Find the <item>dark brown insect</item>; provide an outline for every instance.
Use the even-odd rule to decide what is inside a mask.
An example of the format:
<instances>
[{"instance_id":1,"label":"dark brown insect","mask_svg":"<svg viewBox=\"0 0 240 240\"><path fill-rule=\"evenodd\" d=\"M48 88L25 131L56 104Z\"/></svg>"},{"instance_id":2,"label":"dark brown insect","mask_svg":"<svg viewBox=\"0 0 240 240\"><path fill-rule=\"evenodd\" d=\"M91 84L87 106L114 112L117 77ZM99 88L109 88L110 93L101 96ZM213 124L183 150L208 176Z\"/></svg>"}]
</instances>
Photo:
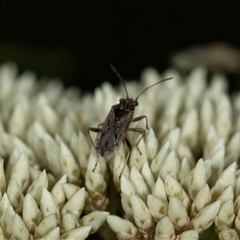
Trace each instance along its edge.
<instances>
[{"instance_id":1,"label":"dark brown insect","mask_svg":"<svg viewBox=\"0 0 240 240\"><path fill-rule=\"evenodd\" d=\"M111 64L110 66L112 69L120 79L123 85L126 92L126 98L121 98L118 104L112 106L110 111L107 116L105 121L103 123L99 124L97 128L92 127L88 128L88 133L92 142L95 147L97 154L103 157L108 160L114 155L116 149L122 141L126 142L129 149L129 152L127 156L122 170L119 177L120 178L127 162L129 158L132 147L130 142L125 136L127 131L137 132L142 135L136 143L136 146L141 155L138 145L145 134L145 129L141 128L129 128L130 123L139 121L145 118L146 120L146 129L148 129L148 120L146 115L144 115L133 118L135 107L138 106L138 97L148 89L162 82L172 79L173 78L167 78L157 82L154 84L146 88L134 99L129 97L125 83L115 68ZM98 134L94 144L89 131L97 132ZM94 171L98 163L98 159L93 170Z\"/></svg>"}]
</instances>

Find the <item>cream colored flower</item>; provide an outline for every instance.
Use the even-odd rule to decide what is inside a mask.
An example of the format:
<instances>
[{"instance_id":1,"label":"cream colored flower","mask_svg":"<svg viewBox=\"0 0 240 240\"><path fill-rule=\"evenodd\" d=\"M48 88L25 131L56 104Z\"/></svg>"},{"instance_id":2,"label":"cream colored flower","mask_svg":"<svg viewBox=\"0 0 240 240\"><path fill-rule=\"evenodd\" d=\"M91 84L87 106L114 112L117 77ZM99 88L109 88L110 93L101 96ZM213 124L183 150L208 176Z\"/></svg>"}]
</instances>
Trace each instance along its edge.
<instances>
[{"instance_id":1,"label":"cream colored flower","mask_svg":"<svg viewBox=\"0 0 240 240\"><path fill-rule=\"evenodd\" d=\"M240 155L240 92L231 97L227 93L227 84L223 75L213 75L208 86L206 79L206 70L198 67L184 79L173 69L166 71L162 76L153 69L148 69L143 72L142 81L127 83L130 97L136 97L141 90L166 76L174 79L152 88L141 96L134 116L147 115L150 129L139 143L139 151L135 144L139 136L135 133L129 133L128 137L133 147L128 163L125 165L128 148L121 143L112 159L108 161L98 156L86 132L87 128L103 122L112 105L117 103L125 94L123 86L117 91L107 83L96 89L93 95L84 95L80 98L76 89L65 89L57 79L46 82L37 81L34 74L29 72L18 77L15 64L5 64L0 67L0 239L85 239L91 234L99 235L104 239L208 239L213 236L222 240L240 238L240 171L238 166ZM130 124L140 128L145 128L144 120ZM91 138L95 139L96 134L92 133Z\"/></svg>"}]
</instances>

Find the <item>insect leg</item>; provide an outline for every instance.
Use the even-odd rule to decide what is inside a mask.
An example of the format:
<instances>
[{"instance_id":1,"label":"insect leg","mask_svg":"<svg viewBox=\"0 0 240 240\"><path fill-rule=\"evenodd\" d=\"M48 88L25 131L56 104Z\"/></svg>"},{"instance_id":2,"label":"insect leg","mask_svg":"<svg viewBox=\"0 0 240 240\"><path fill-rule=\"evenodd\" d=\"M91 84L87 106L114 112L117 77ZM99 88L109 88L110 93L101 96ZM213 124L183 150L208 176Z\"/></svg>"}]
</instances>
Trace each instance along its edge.
<instances>
[{"instance_id":1,"label":"insect leg","mask_svg":"<svg viewBox=\"0 0 240 240\"><path fill-rule=\"evenodd\" d=\"M149 130L148 123L148 119L146 115L141 115L141 116L134 118L133 118L131 122L134 122L139 121L144 118L146 119L146 129Z\"/></svg>"},{"instance_id":2,"label":"insect leg","mask_svg":"<svg viewBox=\"0 0 240 240\"><path fill-rule=\"evenodd\" d=\"M125 143L126 142L128 149L129 147L129 153L132 149L132 147L130 141L126 138L124 138Z\"/></svg>"},{"instance_id":3,"label":"insect leg","mask_svg":"<svg viewBox=\"0 0 240 240\"><path fill-rule=\"evenodd\" d=\"M139 132L137 133L141 134L141 136L137 142L136 144L137 150L138 150L140 154L142 154L138 147L139 144L142 138L144 137L145 133L145 129L141 128L128 128L127 131Z\"/></svg>"},{"instance_id":4,"label":"insect leg","mask_svg":"<svg viewBox=\"0 0 240 240\"><path fill-rule=\"evenodd\" d=\"M99 123L98 128L95 128L91 127L87 129L87 131L93 146L95 146L94 142L90 134L90 131L96 132L100 132L101 130L99 127L100 126L103 124L100 124ZM94 167L92 171L94 172L98 163L99 158L99 154L97 152L97 155L98 157Z\"/></svg>"},{"instance_id":5,"label":"insect leg","mask_svg":"<svg viewBox=\"0 0 240 240\"><path fill-rule=\"evenodd\" d=\"M87 130L88 134L93 146L95 146L94 142L90 134L90 131L95 132L99 132L102 130L98 127L99 128L89 127ZM101 125L100 123L99 125Z\"/></svg>"},{"instance_id":6,"label":"insect leg","mask_svg":"<svg viewBox=\"0 0 240 240\"><path fill-rule=\"evenodd\" d=\"M118 183L119 192L121 192L121 177L125 168L126 165L129 159L132 148L130 141L126 138L124 138L123 141L127 143L126 144L129 149L129 151L126 158L124 162L124 165L119 175L119 185Z\"/></svg>"}]
</instances>

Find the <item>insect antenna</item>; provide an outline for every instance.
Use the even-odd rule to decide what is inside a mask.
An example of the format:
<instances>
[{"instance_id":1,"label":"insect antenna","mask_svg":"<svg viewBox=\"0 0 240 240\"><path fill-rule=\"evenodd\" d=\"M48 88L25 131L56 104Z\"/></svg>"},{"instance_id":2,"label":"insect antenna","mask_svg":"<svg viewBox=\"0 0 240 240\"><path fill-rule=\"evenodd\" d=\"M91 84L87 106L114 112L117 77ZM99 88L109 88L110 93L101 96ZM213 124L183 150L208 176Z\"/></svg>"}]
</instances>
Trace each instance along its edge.
<instances>
[{"instance_id":1,"label":"insect antenna","mask_svg":"<svg viewBox=\"0 0 240 240\"><path fill-rule=\"evenodd\" d=\"M146 88L141 92L140 93L136 98L135 101L137 101L140 96L141 95L147 90L152 87L162 82L167 81L173 79L173 77L169 78L168 78L161 80L150 86L149 86Z\"/></svg>"},{"instance_id":2,"label":"insect antenna","mask_svg":"<svg viewBox=\"0 0 240 240\"><path fill-rule=\"evenodd\" d=\"M128 99L129 97L127 89L124 81L116 69L111 63L110 66L115 73L121 81L123 83L126 94L126 98Z\"/></svg>"}]
</instances>

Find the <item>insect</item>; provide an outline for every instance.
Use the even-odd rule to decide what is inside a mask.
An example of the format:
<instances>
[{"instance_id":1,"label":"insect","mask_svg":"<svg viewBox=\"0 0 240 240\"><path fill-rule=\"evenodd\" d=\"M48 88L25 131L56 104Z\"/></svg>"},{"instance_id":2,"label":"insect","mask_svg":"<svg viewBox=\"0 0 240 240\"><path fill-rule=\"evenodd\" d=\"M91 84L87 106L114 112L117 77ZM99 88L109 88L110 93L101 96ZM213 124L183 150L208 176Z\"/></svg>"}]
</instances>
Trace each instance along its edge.
<instances>
[{"instance_id":1,"label":"insect","mask_svg":"<svg viewBox=\"0 0 240 240\"><path fill-rule=\"evenodd\" d=\"M122 83L124 87L126 94L126 98L121 98L118 104L112 106L110 111L107 116L104 122L99 124L97 128L95 127L88 127L88 133L92 143L96 150L97 154L108 160L113 156L117 148L123 140L126 143L129 149L129 152L125 160L125 162L120 174L119 179L120 180L122 174L125 166L129 158L132 147L130 141L126 137L126 132L131 131L139 133L141 136L136 143L136 147L141 155L138 145L145 134L145 129L141 128L129 128L130 123L139 121L145 118L146 124L146 129L148 129L148 120L146 115L143 115L133 118L135 107L138 106L138 99L145 91L154 86L162 82L172 79L173 78L168 78L161 80L150 86L146 88L134 99L129 97L127 89L124 81L118 72L113 65L109 65L116 74ZM97 137L94 145L94 142L90 135L90 131L97 132ZM99 161L97 160L93 170L94 171Z\"/></svg>"}]
</instances>

